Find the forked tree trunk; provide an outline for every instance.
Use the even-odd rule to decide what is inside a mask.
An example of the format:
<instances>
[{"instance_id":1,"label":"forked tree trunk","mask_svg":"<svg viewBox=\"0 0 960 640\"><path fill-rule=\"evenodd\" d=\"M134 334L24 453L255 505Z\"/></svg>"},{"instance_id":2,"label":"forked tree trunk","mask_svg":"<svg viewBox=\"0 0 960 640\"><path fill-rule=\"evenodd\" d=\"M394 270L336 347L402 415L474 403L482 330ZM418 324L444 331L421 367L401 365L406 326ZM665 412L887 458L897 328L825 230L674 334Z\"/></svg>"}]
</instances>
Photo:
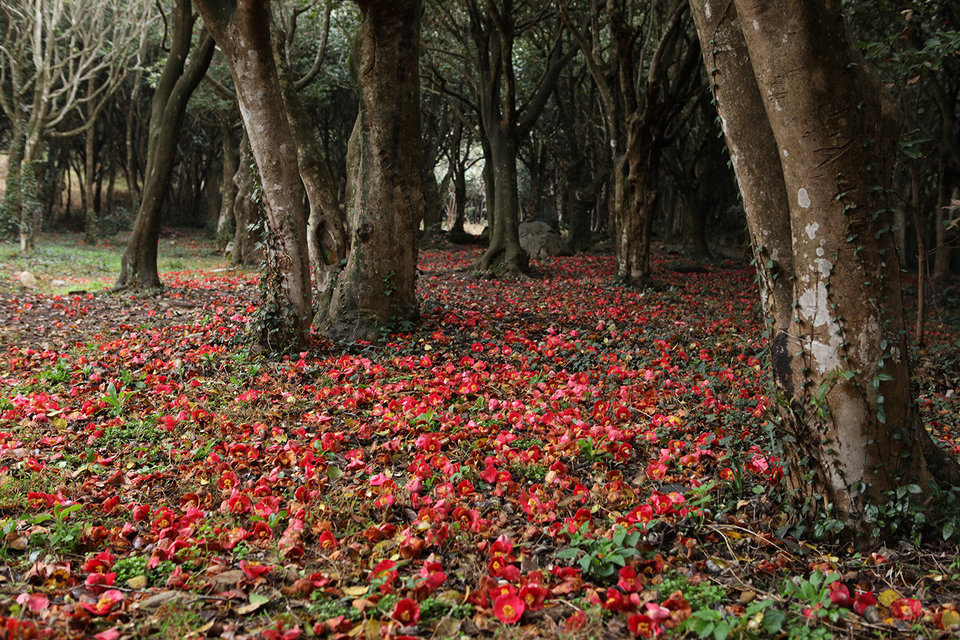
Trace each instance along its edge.
<instances>
[{"instance_id":1,"label":"forked tree trunk","mask_svg":"<svg viewBox=\"0 0 960 640\"><path fill-rule=\"evenodd\" d=\"M190 51L193 27L195 19L188 0L178 0L170 18L172 33L172 45L152 100L148 137L147 164L139 207L128 242L121 260L121 270L115 288L153 289L161 287L157 265L160 217L169 189L170 180L176 160L176 150L188 100L205 73L213 54L215 42L205 33L187 66L187 57Z\"/></svg>"},{"instance_id":2,"label":"forked tree trunk","mask_svg":"<svg viewBox=\"0 0 960 640\"><path fill-rule=\"evenodd\" d=\"M339 276L328 309L322 309L319 324L333 337L348 339L376 339L383 331L418 318L418 307L415 289L416 267L416 236L424 205L421 187L419 61L421 0L358 0L363 19L358 41L358 78L361 104L357 135L358 166L352 191L350 253L346 266Z\"/></svg>"},{"instance_id":3,"label":"forked tree trunk","mask_svg":"<svg viewBox=\"0 0 960 640\"><path fill-rule=\"evenodd\" d=\"M264 310L256 339L259 344L274 351L289 351L303 348L308 342L312 314L310 276L306 237L306 217L303 208L304 194L296 159L297 146L284 109L281 86L271 44L269 3L265 0L193 0L207 28L211 31L229 64L236 89L239 106L251 149L259 171L263 204L267 219L268 235L264 243L265 271Z\"/></svg>"},{"instance_id":4,"label":"forked tree trunk","mask_svg":"<svg viewBox=\"0 0 960 640\"><path fill-rule=\"evenodd\" d=\"M782 443L793 498L850 525L855 533L876 534L872 521L897 488L913 482L927 489L936 477L958 485L957 465L937 451L912 409L899 277L886 184L896 142L897 120L887 99L850 40L837 1L788 0L775 4L740 1L719 5L703 0L691 1L733 164L742 189L760 274L762 299L771 319L774 381L783 402Z\"/></svg>"},{"instance_id":5,"label":"forked tree trunk","mask_svg":"<svg viewBox=\"0 0 960 640\"><path fill-rule=\"evenodd\" d=\"M303 107L297 92L296 84L290 74L282 47L282 43L278 37L274 42L274 55L277 63L282 94L286 115L296 143L298 169L306 194L309 207L307 230L307 243L315 287L320 297L318 304L321 308L328 301L337 276L342 268L342 261L346 259L348 249L345 217L338 201L336 188L332 174L317 139L309 116Z\"/></svg>"}]
</instances>

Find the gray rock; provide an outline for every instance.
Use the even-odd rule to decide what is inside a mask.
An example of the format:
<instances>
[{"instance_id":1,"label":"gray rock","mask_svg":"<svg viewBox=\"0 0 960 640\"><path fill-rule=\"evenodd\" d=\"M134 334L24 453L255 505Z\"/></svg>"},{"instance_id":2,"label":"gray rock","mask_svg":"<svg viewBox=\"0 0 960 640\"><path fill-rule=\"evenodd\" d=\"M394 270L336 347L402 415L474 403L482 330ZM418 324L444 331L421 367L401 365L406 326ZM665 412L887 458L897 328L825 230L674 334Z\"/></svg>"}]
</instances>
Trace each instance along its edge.
<instances>
[{"instance_id":1,"label":"gray rock","mask_svg":"<svg viewBox=\"0 0 960 640\"><path fill-rule=\"evenodd\" d=\"M184 591L178 591L172 590L158 593L135 604L136 608L152 612L157 610L167 604L182 604L188 601L191 595Z\"/></svg>"},{"instance_id":2,"label":"gray rock","mask_svg":"<svg viewBox=\"0 0 960 640\"><path fill-rule=\"evenodd\" d=\"M560 234L547 223L539 221L521 223L519 227L519 238L521 246L531 257L538 258L564 255L568 254L567 248Z\"/></svg>"}]
</instances>

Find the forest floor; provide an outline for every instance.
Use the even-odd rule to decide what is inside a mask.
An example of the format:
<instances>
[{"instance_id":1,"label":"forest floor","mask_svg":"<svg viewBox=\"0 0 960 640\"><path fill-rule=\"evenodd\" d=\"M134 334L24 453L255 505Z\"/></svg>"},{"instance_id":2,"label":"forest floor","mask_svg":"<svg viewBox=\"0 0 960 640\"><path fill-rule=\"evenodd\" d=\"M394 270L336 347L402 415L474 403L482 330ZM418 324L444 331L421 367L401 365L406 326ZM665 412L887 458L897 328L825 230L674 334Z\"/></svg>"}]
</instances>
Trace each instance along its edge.
<instances>
[{"instance_id":1,"label":"forest floor","mask_svg":"<svg viewBox=\"0 0 960 640\"><path fill-rule=\"evenodd\" d=\"M257 275L225 268L204 240L190 235L180 247L209 263L195 270L192 256L161 260L165 292L144 298L102 291L116 272L83 273L89 260L20 262L11 246L0 249L0 624L9 637L101 638L456 638L791 637L955 637L960 627L960 554L950 523L903 522L904 542L860 550L835 544L835 523L825 514L800 528L784 509L779 456L772 442L764 342L751 267L721 260L696 273L673 271L674 257L662 253L656 263L657 290L631 291L611 284L612 258L587 256L541 260L532 280L477 280L465 269L480 253L470 246L421 253L422 324L376 344L333 344L320 338L300 356L270 359L245 347L245 331L257 309ZM960 312L949 288L939 290L924 349L915 349L916 391L925 424L946 448L959 455ZM30 269L38 284L24 289L19 274ZM898 509L922 497L903 491Z\"/></svg>"}]
</instances>

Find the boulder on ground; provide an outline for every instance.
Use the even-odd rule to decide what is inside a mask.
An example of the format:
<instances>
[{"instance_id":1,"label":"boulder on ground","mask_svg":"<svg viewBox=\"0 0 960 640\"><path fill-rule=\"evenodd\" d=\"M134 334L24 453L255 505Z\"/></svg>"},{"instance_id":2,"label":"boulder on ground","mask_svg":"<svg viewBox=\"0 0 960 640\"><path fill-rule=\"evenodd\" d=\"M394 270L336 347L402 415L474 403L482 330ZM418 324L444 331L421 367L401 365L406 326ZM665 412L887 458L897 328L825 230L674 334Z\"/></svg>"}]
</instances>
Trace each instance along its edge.
<instances>
[{"instance_id":1,"label":"boulder on ground","mask_svg":"<svg viewBox=\"0 0 960 640\"><path fill-rule=\"evenodd\" d=\"M540 221L520 223L519 230L519 239L522 247L532 258L538 258L569 255L569 251L560 234L547 223Z\"/></svg>"},{"instance_id":2,"label":"boulder on ground","mask_svg":"<svg viewBox=\"0 0 960 640\"><path fill-rule=\"evenodd\" d=\"M24 270L18 274L18 279L21 285L26 288L35 288L37 285L37 280L35 276L28 271Z\"/></svg>"}]
</instances>

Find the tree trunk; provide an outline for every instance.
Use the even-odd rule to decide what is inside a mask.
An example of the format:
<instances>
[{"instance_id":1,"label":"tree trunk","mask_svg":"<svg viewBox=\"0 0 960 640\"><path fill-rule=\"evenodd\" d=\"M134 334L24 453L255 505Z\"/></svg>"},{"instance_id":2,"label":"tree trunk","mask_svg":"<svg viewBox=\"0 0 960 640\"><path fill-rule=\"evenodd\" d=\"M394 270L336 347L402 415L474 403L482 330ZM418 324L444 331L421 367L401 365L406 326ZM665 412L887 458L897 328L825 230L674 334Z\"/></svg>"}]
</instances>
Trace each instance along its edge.
<instances>
[{"instance_id":1,"label":"tree trunk","mask_svg":"<svg viewBox=\"0 0 960 640\"><path fill-rule=\"evenodd\" d=\"M332 173L314 132L314 127L297 94L296 84L290 74L284 53L281 49L282 41L278 37L274 42L274 55L277 63L283 100L287 118L297 146L297 162L301 180L305 190L309 206L307 229L307 243L315 287L320 297L317 308L322 308L327 302L348 250L345 217L339 203Z\"/></svg>"},{"instance_id":2,"label":"tree trunk","mask_svg":"<svg viewBox=\"0 0 960 640\"><path fill-rule=\"evenodd\" d=\"M517 273L526 273L529 268L529 256L519 243L519 197L517 185L517 158L515 142L512 137L507 135L498 126L488 132L493 193L491 224L488 248L477 264L477 268L482 271L490 271L496 275L504 272Z\"/></svg>"},{"instance_id":3,"label":"tree trunk","mask_svg":"<svg viewBox=\"0 0 960 640\"><path fill-rule=\"evenodd\" d=\"M628 128L627 151L622 163L625 167L623 181L623 199L621 208L615 211L615 251L616 259L615 280L629 286L644 287L650 285L650 247L653 215L659 199L656 183L661 143L646 126L635 125Z\"/></svg>"},{"instance_id":4,"label":"tree trunk","mask_svg":"<svg viewBox=\"0 0 960 640\"><path fill-rule=\"evenodd\" d=\"M85 156L84 179L83 187L85 192L86 207L85 216L85 243L94 244L97 238L97 215L94 196L95 186L95 127L89 127L85 133L84 138L84 152ZM92 98L95 86L93 79L87 82L87 92L88 100ZM93 104L88 104L88 116L92 115Z\"/></svg>"},{"instance_id":5,"label":"tree trunk","mask_svg":"<svg viewBox=\"0 0 960 640\"><path fill-rule=\"evenodd\" d=\"M188 0L178 0L170 18L172 33L171 50L163 69L152 101L148 137L147 164L141 198L131 233L121 261L121 270L115 288L153 289L162 287L157 268L157 256L161 213L167 195L176 158L177 144L189 98L205 73L214 52L214 40L208 35L203 36L197 49L187 65L187 57L190 51L194 19Z\"/></svg>"},{"instance_id":6,"label":"tree trunk","mask_svg":"<svg viewBox=\"0 0 960 640\"><path fill-rule=\"evenodd\" d=\"M258 247L260 240L259 228L261 210L255 198L255 181L254 176L256 169L247 139L246 131L244 130L240 146L238 166L233 180L236 188L233 208L235 216L235 229L231 257L234 264L247 265L256 265L262 260L262 254Z\"/></svg>"},{"instance_id":7,"label":"tree trunk","mask_svg":"<svg viewBox=\"0 0 960 640\"><path fill-rule=\"evenodd\" d=\"M217 250L222 252L226 247L230 235L231 227L234 223L234 206L237 195L237 186L234 179L239 167L239 150L234 131L235 110L231 109L230 115L221 122L222 164L222 171L220 179L220 208L217 220L216 231L216 242Z\"/></svg>"},{"instance_id":8,"label":"tree trunk","mask_svg":"<svg viewBox=\"0 0 960 640\"><path fill-rule=\"evenodd\" d=\"M784 401L782 441L792 499L841 521L857 533L875 534L876 515L896 488L912 483L927 488L936 475L956 485L960 475L935 448L912 409L899 277L886 184L896 142L897 121L884 94L848 36L838 2L789 0L773 5L740 0L713 12L708 1L691 1L733 164L740 182L760 272L762 299L771 316L774 381Z\"/></svg>"},{"instance_id":9,"label":"tree trunk","mask_svg":"<svg viewBox=\"0 0 960 640\"><path fill-rule=\"evenodd\" d=\"M276 351L300 350L308 341L312 311L310 277L306 233L306 218L303 208L304 195L295 153L297 146L286 115L279 76L271 43L269 3L265 0L241 0L237 3L215 0L193 0L207 27L213 34L231 69L241 114L261 180L261 190L268 228L264 249L265 264L263 309L256 339L261 346Z\"/></svg>"},{"instance_id":10,"label":"tree trunk","mask_svg":"<svg viewBox=\"0 0 960 640\"><path fill-rule=\"evenodd\" d=\"M453 192L454 212L453 221L449 233L451 238L461 237L465 234L464 227L466 212L466 171L458 159L451 163L451 168L453 172Z\"/></svg>"},{"instance_id":11,"label":"tree trunk","mask_svg":"<svg viewBox=\"0 0 960 640\"><path fill-rule=\"evenodd\" d=\"M319 320L322 328L335 338L372 340L378 338L383 330L397 327L419 317L415 287L416 269L416 233L422 217L424 204L421 185L419 63L421 0L380 1L358 0L363 19L358 41L358 76L361 105L358 138L359 167L352 193L350 254L345 268L338 278L329 307Z\"/></svg>"},{"instance_id":12,"label":"tree trunk","mask_svg":"<svg viewBox=\"0 0 960 640\"><path fill-rule=\"evenodd\" d=\"M15 235L19 226L20 212L20 169L22 165L25 148L24 122L16 118L13 123L13 129L11 133L11 141L7 156L8 162L8 173L6 178L4 195L0 208L0 222L4 225L2 231L5 236L8 232Z\"/></svg>"}]
</instances>

